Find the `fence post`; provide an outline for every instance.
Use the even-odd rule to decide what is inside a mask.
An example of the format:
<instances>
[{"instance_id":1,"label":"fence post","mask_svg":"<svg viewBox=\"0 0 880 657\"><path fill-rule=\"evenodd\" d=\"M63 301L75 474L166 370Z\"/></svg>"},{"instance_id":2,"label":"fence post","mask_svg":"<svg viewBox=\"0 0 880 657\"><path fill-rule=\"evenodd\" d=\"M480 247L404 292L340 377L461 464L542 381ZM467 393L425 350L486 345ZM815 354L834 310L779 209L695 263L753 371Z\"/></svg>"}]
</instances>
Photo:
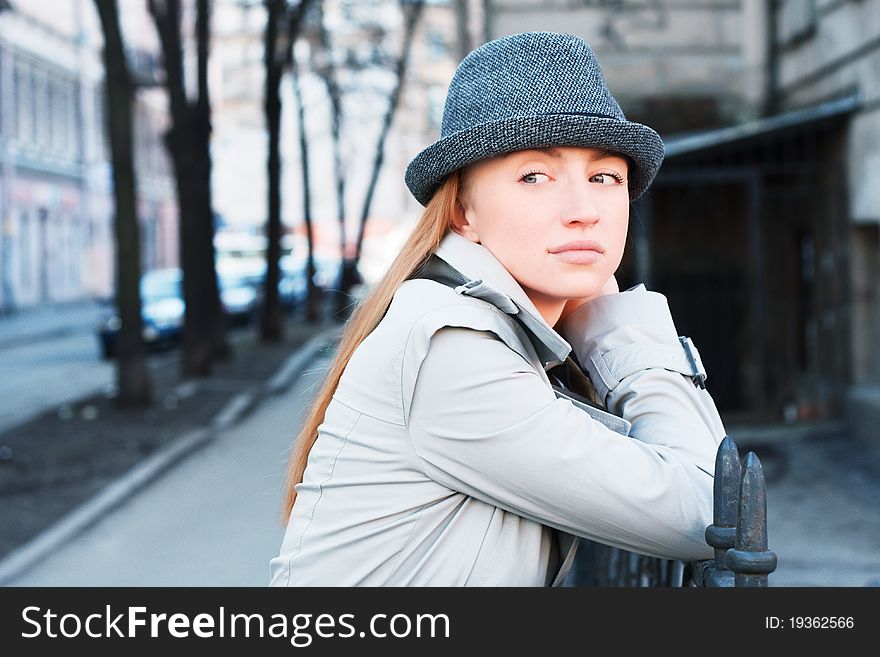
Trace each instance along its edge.
<instances>
[{"instance_id":1,"label":"fence post","mask_svg":"<svg viewBox=\"0 0 880 657\"><path fill-rule=\"evenodd\" d=\"M739 497L741 466L738 450L734 442L729 436L725 436L716 452L714 487L714 522L706 528L705 540L715 551L714 563L707 567L704 575L705 579L703 585L707 587L731 587L735 586L734 573L727 568L726 556L728 549L733 548L735 543Z\"/></svg>"},{"instance_id":2,"label":"fence post","mask_svg":"<svg viewBox=\"0 0 880 657\"><path fill-rule=\"evenodd\" d=\"M766 514L766 496L765 481L760 461L753 451L746 456L739 497L739 510L737 519L735 539L735 549L727 550L726 564L735 574L735 587L768 587L768 575L776 569L777 557L774 551L768 549Z\"/></svg>"}]
</instances>

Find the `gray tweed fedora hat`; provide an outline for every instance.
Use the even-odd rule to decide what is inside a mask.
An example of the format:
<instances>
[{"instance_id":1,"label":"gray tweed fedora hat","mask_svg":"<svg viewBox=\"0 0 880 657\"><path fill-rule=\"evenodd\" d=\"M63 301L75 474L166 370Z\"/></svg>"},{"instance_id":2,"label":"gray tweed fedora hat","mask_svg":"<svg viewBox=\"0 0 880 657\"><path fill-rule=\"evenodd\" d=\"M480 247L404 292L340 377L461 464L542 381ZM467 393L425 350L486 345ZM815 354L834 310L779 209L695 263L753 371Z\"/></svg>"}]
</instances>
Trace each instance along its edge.
<instances>
[{"instance_id":1,"label":"gray tweed fedora hat","mask_svg":"<svg viewBox=\"0 0 880 657\"><path fill-rule=\"evenodd\" d=\"M460 62L448 89L439 139L410 160L405 176L406 185L421 204L426 205L445 176L459 168L481 159L522 149L569 145L604 148L627 155L634 163L628 175L628 187L631 200L641 196L653 180L663 160L664 150L662 140L654 130L644 125L628 121L609 90L593 50L585 40L574 35L551 32L528 32L503 37L489 42L472 51Z\"/></svg>"}]
</instances>

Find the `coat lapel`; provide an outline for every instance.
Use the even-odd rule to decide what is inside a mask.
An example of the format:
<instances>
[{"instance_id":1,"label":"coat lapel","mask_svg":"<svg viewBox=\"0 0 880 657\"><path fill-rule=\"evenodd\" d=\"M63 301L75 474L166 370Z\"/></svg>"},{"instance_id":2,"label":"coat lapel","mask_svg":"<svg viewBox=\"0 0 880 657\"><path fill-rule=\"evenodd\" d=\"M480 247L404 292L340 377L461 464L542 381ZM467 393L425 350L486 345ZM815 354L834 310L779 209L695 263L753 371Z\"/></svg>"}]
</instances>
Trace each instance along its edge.
<instances>
[{"instance_id":1,"label":"coat lapel","mask_svg":"<svg viewBox=\"0 0 880 657\"><path fill-rule=\"evenodd\" d=\"M436 255L441 262L434 260L427 267L432 277L440 279L449 284L455 285L458 293L482 299L494 305L504 312L515 317L533 338L532 342L546 369L565 361L572 349L571 345L548 324L519 284L496 257L485 247L451 231L440 242Z\"/></svg>"}]
</instances>

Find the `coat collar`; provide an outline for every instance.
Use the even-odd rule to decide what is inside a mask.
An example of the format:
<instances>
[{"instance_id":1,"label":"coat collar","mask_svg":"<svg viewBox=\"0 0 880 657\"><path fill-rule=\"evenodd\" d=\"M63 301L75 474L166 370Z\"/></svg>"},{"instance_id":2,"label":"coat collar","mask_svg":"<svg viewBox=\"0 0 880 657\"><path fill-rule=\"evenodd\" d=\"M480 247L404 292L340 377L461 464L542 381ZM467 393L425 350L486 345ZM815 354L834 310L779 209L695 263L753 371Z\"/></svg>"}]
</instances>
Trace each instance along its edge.
<instances>
[{"instance_id":1,"label":"coat collar","mask_svg":"<svg viewBox=\"0 0 880 657\"><path fill-rule=\"evenodd\" d=\"M533 344L546 368L565 361L572 349L571 345L545 320L519 284L496 257L485 246L475 243L451 230L442 239L436 251L436 256L446 263L453 270L444 272L459 285L455 290L461 294L480 298L491 303L506 313L517 318L533 337ZM438 273L436 263L432 271Z\"/></svg>"}]
</instances>

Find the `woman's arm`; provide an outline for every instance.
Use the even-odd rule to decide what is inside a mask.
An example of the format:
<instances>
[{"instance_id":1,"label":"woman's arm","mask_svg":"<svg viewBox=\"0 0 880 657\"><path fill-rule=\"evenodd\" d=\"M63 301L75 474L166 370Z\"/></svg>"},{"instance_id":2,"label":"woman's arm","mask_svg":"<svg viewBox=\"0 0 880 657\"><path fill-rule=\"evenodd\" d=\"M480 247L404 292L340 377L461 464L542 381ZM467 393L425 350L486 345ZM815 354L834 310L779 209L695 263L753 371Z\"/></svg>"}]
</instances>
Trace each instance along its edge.
<instances>
[{"instance_id":1,"label":"woman's arm","mask_svg":"<svg viewBox=\"0 0 880 657\"><path fill-rule=\"evenodd\" d=\"M630 396L630 385L636 381L627 379L633 374L647 368L662 368L688 375L693 385L684 389L685 396L702 407L704 420L720 443L726 433L722 421L712 398L703 385L697 385L694 366L699 364L699 354L691 341L688 349L683 347L673 322L666 297L661 293L648 291L643 284L638 284L622 293L599 296L577 307L554 327L572 346L575 357L588 373L603 402L609 410L627 417L624 407Z\"/></svg>"},{"instance_id":2,"label":"woman's arm","mask_svg":"<svg viewBox=\"0 0 880 657\"><path fill-rule=\"evenodd\" d=\"M434 334L415 383L408 422L415 451L426 474L444 485L541 523L625 549L663 558L706 559L714 554L704 539L704 528L712 522L713 469L716 449L724 434L713 405L707 405L689 377L677 371L649 365L622 378L608 394L608 401L634 424L629 438L605 427L566 400L557 398L533 367L490 332L445 326ZM617 342L648 345L669 335L640 334L631 326L619 326ZM663 327L662 317L643 317L650 327ZM615 311L606 301L601 317L610 320ZM633 304L618 304L621 318L628 316ZM589 320L583 334L584 341L595 339ZM656 303L641 308L656 314ZM608 328L600 321L596 328Z\"/></svg>"}]
</instances>

